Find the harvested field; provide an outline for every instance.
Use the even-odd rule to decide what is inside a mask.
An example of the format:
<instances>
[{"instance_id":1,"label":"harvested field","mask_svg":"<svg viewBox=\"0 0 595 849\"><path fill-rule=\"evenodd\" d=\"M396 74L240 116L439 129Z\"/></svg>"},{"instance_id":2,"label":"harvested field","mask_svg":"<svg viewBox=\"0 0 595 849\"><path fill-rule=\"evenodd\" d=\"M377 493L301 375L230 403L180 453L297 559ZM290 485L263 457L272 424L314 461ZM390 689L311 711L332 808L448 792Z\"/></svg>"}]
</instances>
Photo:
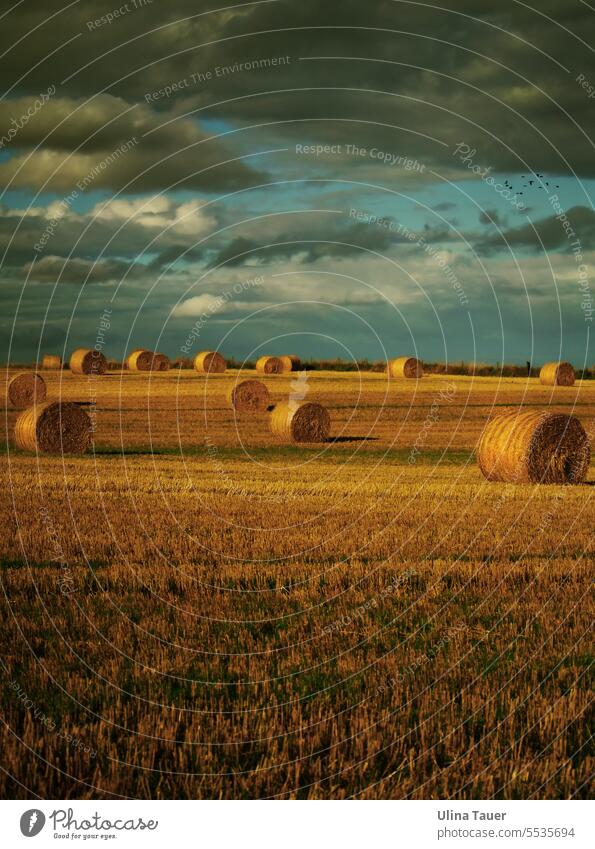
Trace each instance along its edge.
<instances>
[{"instance_id":1,"label":"harvested field","mask_svg":"<svg viewBox=\"0 0 595 849\"><path fill-rule=\"evenodd\" d=\"M60 798L349 798L587 798L594 765L587 720L592 705L591 666L594 471L578 486L487 482L476 463L475 448L487 422L496 412L512 407L577 416L588 434L595 429L595 383L579 381L559 395L537 380L431 376L400 383L398 393L385 374L309 373L307 398L326 406L332 419L331 441L316 445L279 444L270 437L268 415L237 417L225 397L239 376L234 370L204 381L193 372L175 370L147 378L124 370L95 381L94 445L84 457L33 456L15 449L12 434L18 411L5 409L6 439L0 509L2 528L2 655L7 685L2 691L2 739L5 769L0 780L4 796ZM87 379L67 373L46 373L48 396L81 402L88 396ZM259 378L278 400L291 398L292 374L264 376L246 369L239 380ZM53 732L37 718L43 714L56 724Z\"/></svg>"}]
</instances>

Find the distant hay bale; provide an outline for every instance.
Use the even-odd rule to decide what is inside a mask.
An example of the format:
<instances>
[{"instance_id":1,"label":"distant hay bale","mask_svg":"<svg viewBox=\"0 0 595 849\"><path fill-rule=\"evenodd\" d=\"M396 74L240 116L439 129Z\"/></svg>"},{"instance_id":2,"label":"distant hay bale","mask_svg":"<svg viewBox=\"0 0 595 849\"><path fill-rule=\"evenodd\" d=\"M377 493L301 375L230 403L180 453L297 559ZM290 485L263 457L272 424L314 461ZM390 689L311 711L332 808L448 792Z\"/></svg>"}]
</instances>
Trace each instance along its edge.
<instances>
[{"instance_id":1,"label":"distant hay bale","mask_svg":"<svg viewBox=\"0 0 595 849\"><path fill-rule=\"evenodd\" d=\"M72 373L88 375L92 374L101 375L107 371L107 360L103 353L95 349L79 348L74 351L70 357L69 366Z\"/></svg>"},{"instance_id":2,"label":"distant hay bale","mask_svg":"<svg viewBox=\"0 0 595 849\"><path fill-rule=\"evenodd\" d=\"M161 353L155 353L153 359L152 370L159 371L168 371L171 366L170 358L166 355Z\"/></svg>"},{"instance_id":3,"label":"distant hay bale","mask_svg":"<svg viewBox=\"0 0 595 849\"><path fill-rule=\"evenodd\" d=\"M304 443L325 442L329 435L331 423L328 411L321 405L317 403L304 402L300 403L290 401L276 405L270 416L270 428L272 433L298 443Z\"/></svg>"},{"instance_id":4,"label":"distant hay bale","mask_svg":"<svg viewBox=\"0 0 595 849\"><path fill-rule=\"evenodd\" d=\"M481 471L488 480L506 482L559 484L580 483L587 475L590 458L590 440L576 416L542 411L521 412L517 410L496 415L486 426L478 444L477 459Z\"/></svg>"},{"instance_id":5,"label":"distant hay bale","mask_svg":"<svg viewBox=\"0 0 595 849\"><path fill-rule=\"evenodd\" d=\"M84 453L90 445L92 432L92 423L88 414L76 404L67 402L51 401L30 408L20 414L15 424L14 436L17 447L23 450L45 453Z\"/></svg>"},{"instance_id":6,"label":"distant hay bale","mask_svg":"<svg viewBox=\"0 0 595 849\"><path fill-rule=\"evenodd\" d=\"M418 379L423 376L423 367L421 362L417 359L413 357L401 357L392 359L387 362L387 373L390 377L399 378Z\"/></svg>"},{"instance_id":7,"label":"distant hay bale","mask_svg":"<svg viewBox=\"0 0 595 849\"><path fill-rule=\"evenodd\" d=\"M154 355L152 351L145 349L136 349L127 356L126 364L129 371L136 372L148 372L152 370Z\"/></svg>"},{"instance_id":8,"label":"distant hay bale","mask_svg":"<svg viewBox=\"0 0 595 849\"><path fill-rule=\"evenodd\" d=\"M58 355L50 355L46 354L42 356L41 367L43 369L62 369L62 358Z\"/></svg>"},{"instance_id":9,"label":"distant hay bale","mask_svg":"<svg viewBox=\"0 0 595 849\"><path fill-rule=\"evenodd\" d=\"M217 352L209 351L204 351L197 354L194 360L194 367L197 372L204 374L217 374L224 373L227 367L227 363L224 357Z\"/></svg>"},{"instance_id":10,"label":"distant hay bale","mask_svg":"<svg viewBox=\"0 0 595 849\"><path fill-rule=\"evenodd\" d=\"M24 372L13 376L10 380L7 387L7 399L10 405L18 409L23 409L39 403L43 402L46 396L46 386L45 382L41 376L34 372Z\"/></svg>"},{"instance_id":11,"label":"distant hay bale","mask_svg":"<svg viewBox=\"0 0 595 849\"><path fill-rule=\"evenodd\" d=\"M574 369L570 363L566 362L548 362L540 369L540 382L545 385L551 385L572 386L575 382L575 376Z\"/></svg>"},{"instance_id":12,"label":"distant hay bale","mask_svg":"<svg viewBox=\"0 0 595 849\"><path fill-rule=\"evenodd\" d=\"M284 364L282 358L273 356L261 356L256 363L256 371L262 374L282 374L287 371L287 364Z\"/></svg>"},{"instance_id":13,"label":"distant hay bale","mask_svg":"<svg viewBox=\"0 0 595 849\"><path fill-rule=\"evenodd\" d=\"M232 386L227 395L228 403L238 412L263 412L269 408L271 401L269 392L265 384L260 381L251 379L242 381Z\"/></svg>"},{"instance_id":14,"label":"distant hay bale","mask_svg":"<svg viewBox=\"0 0 595 849\"><path fill-rule=\"evenodd\" d=\"M283 372L290 372L294 370L294 363L292 357L288 355L283 355L279 357L283 365Z\"/></svg>"}]
</instances>

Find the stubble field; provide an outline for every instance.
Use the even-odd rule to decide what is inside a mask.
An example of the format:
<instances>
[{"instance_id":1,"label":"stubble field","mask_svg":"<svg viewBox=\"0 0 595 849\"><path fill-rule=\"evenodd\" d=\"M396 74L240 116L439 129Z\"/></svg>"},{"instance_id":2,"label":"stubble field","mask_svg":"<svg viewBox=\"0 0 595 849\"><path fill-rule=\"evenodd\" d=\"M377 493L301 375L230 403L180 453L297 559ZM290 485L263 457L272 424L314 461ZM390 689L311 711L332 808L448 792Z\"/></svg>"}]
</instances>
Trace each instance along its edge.
<instances>
[{"instance_id":1,"label":"stubble field","mask_svg":"<svg viewBox=\"0 0 595 849\"><path fill-rule=\"evenodd\" d=\"M296 395L328 405L332 420L332 440L320 446L290 446L268 434L267 414L234 416L224 397L237 373L203 378L187 371L149 375L112 373L100 378L75 377L66 372L44 372L49 396L87 403L95 423L95 449L83 457L39 457L14 450L11 434L17 412L6 409L0 504L2 603L2 792L3 797L92 798L530 798L586 797L594 759L589 733L593 562L593 465L586 485L563 487L487 483L477 469L473 448L489 415L511 405L576 413L589 433L595 429L595 382L550 389L533 380L438 376L387 382L385 375L320 372L265 378L274 403Z\"/></svg>"}]
</instances>

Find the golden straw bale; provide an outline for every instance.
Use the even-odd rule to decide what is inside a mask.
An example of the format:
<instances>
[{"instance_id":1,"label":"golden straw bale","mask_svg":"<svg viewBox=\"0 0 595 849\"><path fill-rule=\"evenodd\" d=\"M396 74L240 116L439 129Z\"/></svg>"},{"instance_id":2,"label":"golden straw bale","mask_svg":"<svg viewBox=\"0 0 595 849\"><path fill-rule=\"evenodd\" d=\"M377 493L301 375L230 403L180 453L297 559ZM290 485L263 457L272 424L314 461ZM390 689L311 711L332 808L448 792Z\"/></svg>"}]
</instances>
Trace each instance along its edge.
<instances>
[{"instance_id":1,"label":"golden straw bale","mask_svg":"<svg viewBox=\"0 0 595 849\"><path fill-rule=\"evenodd\" d=\"M331 424L329 412L319 403L289 401L276 405L270 416L270 428L273 434L300 443L324 442L328 439Z\"/></svg>"},{"instance_id":2,"label":"golden straw bale","mask_svg":"<svg viewBox=\"0 0 595 849\"><path fill-rule=\"evenodd\" d=\"M257 380L250 379L242 381L233 385L227 394L227 399L233 409L239 412L261 412L267 410L271 403L269 391L265 384Z\"/></svg>"},{"instance_id":3,"label":"golden straw bale","mask_svg":"<svg viewBox=\"0 0 595 849\"><path fill-rule=\"evenodd\" d=\"M88 414L76 404L68 402L51 401L29 408L20 414L15 424L15 442L18 448L30 451L46 453L84 453L91 443L92 431L92 422Z\"/></svg>"},{"instance_id":4,"label":"golden straw bale","mask_svg":"<svg viewBox=\"0 0 595 849\"><path fill-rule=\"evenodd\" d=\"M167 371L171 368L171 363L169 357L162 353L155 353L153 359L152 370L159 371Z\"/></svg>"},{"instance_id":5,"label":"golden straw bale","mask_svg":"<svg viewBox=\"0 0 595 849\"><path fill-rule=\"evenodd\" d=\"M152 351L140 348L142 349L136 349L129 354L126 361L127 367L129 371L138 372L148 372L152 370L154 355Z\"/></svg>"},{"instance_id":6,"label":"golden straw bale","mask_svg":"<svg viewBox=\"0 0 595 849\"><path fill-rule=\"evenodd\" d=\"M575 375L574 370L571 364L567 362L548 362L540 369L540 382L545 385L551 385L572 386L575 382Z\"/></svg>"},{"instance_id":7,"label":"golden straw bale","mask_svg":"<svg viewBox=\"0 0 595 849\"><path fill-rule=\"evenodd\" d=\"M256 363L256 370L262 374L284 374L287 370L287 366L280 357L268 356L261 356Z\"/></svg>"},{"instance_id":8,"label":"golden straw bale","mask_svg":"<svg viewBox=\"0 0 595 849\"><path fill-rule=\"evenodd\" d=\"M58 355L50 355L46 354L42 356L41 367L43 369L62 369L62 358Z\"/></svg>"},{"instance_id":9,"label":"golden straw bale","mask_svg":"<svg viewBox=\"0 0 595 849\"><path fill-rule=\"evenodd\" d=\"M487 480L520 483L540 483L556 484L579 483L584 480L587 474L590 460L590 442L587 434L576 416L543 411L523 411L519 409L502 413L494 417L485 428L478 445L477 462Z\"/></svg>"},{"instance_id":10,"label":"golden straw bale","mask_svg":"<svg viewBox=\"0 0 595 849\"><path fill-rule=\"evenodd\" d=\"M209 351L204 351L197 354L194 360L194 367L196 371L202 374L217 374L224 373L227 367L227 363L224 357L217 352Z\"/></svg>"},{"instance_id":11,"label":"golden straw bale","mask_svg":"<svg viewBox=\"0 0 595 849\"><path fill-rule=\"evenodd\" d=\"M15 375L9 380L7 388L7 400L9 404L18 409L23 409L29 407L34 404L43 402L46 396L47 391L45 382L41 376L34 372L24 372Z\"/></svg>"},{"instance_id":12,"label":"golden straw bale","mask_svg":"<svg viewBox=\"0 0 595 849\"><path fill-rule=\"evenodd\" d=\"M80 348L74 351L70 358L69 365L70 369L73 374L93 375L103 375L107 370L107 360L102 352L94 349Z\"/></svg>"},{"instance_id":13,"label":"golden straw bale","mask_svg":"<svg viewBox=\"0 0 595 849\"><path fill-rule=\"evenodd\" d=\"M423 367L421 361L413 357L402 357L393 359L387 361L387 373L390 377L399 378L420 379L423 375Z\"/></svg>"},{"instance_id":14,"label":"golden straw bale","mask_svg":"<svg viewBox=\"0 0 595 849\"><path fill-rule=\"evenodd\" d=\"M290 356L286 355L283 355L279 357L283 365L283 373L291 372L293 369L293 362Z\"/></svg>"}]
</instances>

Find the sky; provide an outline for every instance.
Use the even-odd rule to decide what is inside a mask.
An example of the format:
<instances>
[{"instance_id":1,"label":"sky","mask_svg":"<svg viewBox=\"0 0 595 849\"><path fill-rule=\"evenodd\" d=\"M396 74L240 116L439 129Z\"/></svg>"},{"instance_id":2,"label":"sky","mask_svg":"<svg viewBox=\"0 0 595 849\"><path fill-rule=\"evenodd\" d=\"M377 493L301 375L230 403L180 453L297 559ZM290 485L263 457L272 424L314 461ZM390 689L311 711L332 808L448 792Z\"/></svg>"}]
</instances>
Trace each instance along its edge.
<instances>
[{"instance_id":1,"label":"sky","mask_svg":"<svg viewBox=\"0 0 595 849\"><path fill-rule=\"evenodd\" d=\"M0 8L0 222L2 362L34 362L45 352L67 356L75 347L102 344L107 356L120 360L135 346L163 351L174 358L214 349L241 360L269 354L294 353L304 358L380 359L409 354L427 361L517 362L568 359L578 368L593 365L595 215L594 210L595 11L583 0L451 2L270 0L248 3L207 3L202 0L83 0L19 0Z\"/></svg>"}]
</instances>

